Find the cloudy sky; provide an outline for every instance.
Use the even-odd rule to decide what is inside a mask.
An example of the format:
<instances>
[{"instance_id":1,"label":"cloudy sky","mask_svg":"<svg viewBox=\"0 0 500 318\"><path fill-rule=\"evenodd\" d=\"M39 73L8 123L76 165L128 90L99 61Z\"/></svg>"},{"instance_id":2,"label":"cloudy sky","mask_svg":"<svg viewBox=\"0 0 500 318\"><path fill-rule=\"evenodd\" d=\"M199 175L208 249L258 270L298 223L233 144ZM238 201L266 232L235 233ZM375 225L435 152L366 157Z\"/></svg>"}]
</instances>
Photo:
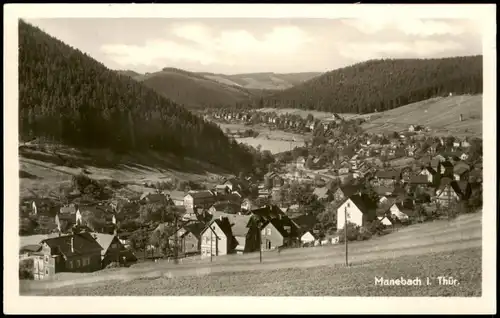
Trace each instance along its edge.
<instances>
[{"instance_id":1,"label":"cloudy sky","mask_svg":"<svg viewBox=\"0 0 500 318\"><path fill-rule=\"evenodd\" d=\"M482 54L481 33L478 24L471 20L447 19L449 20L394 18L390 19L386 16L382 19L256 19L227 19L107 18L76 18L26 19L31 23L66 43L83 51L112 69L128 69L143 73L155 71L165 67L174 67L188 70L230 74L256 72L288 72L327 71L374 58L424 58Z\"/></svg>"}]
</instances>

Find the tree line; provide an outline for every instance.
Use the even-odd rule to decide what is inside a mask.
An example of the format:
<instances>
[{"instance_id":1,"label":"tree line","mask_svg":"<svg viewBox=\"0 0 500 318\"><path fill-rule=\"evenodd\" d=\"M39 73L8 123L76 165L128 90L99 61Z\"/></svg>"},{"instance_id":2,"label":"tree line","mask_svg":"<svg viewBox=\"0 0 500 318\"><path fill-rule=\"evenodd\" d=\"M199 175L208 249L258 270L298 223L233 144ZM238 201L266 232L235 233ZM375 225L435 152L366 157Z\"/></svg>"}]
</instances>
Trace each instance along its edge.
<instances>
[{"instance_id":1,"label":"tree line","mask_svg":"<svg viewBox=\"0 0 500 318\"><path fill-rule=\"evenodd\" d=\"M393 59L371 60L329 72L304 83L268 96L255 99L252 104L253 108L271 107L276 108L296 108L329 112L350 113L368 113L388 110L412 103L440 96L447 96L451 94L477 94L482 93L482 68L483 60L482 56L469 56L437 59Z\"/></svg>"},{"instance_id":2,"label":"tree line","mask_svg":"<svg viewBox=\"0 0 500 318\"><path fill-rule=\"evenodd\" d=\"M216 124L208 122L167 98L160 95L129 77L109 69L86 54L65 44L22 20L19 23L19 132L21 140L38 137L78 147L93 148L106 148L118 152L134 152L152 150L196 158L228 168L235 171L252 164L253 156L247 148L226 137Z\"/></svg>"}]
</instances>

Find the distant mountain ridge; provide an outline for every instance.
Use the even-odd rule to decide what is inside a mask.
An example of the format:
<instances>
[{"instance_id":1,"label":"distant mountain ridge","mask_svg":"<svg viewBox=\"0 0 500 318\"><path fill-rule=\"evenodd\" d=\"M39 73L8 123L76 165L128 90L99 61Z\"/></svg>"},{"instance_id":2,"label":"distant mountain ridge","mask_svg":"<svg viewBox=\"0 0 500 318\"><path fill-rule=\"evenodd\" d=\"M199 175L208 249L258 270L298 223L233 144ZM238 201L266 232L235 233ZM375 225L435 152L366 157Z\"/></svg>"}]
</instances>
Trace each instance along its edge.
<instances>
[{"instance_id":1,"label":"distant mountain ridge","mask_svg":"<svg viewBox=\"0 0 500 318\"><path fill-rule=\"evenodd\" d=\"M156 72L141 74L128 70L118 70L120 74L127 75L153 89L162 95L171 99L190 108L199 108L223 106L227 106L237 104L248 104L252 99L266 96L270 94L275 90L291 87L315 76L320 73L294 73L286 74L264 73L255 73L232 75L217 74L202 72L192 72L172 67L166 67L161 70Z\"/></svg>"},{"instance_id":2,"label":"distant mountain ridge","mask_svg":"<svg viewBox=\"0 0 500 318\"><path fill-rule=\"evenodd\" d=\"M254 108L295 108L337 113L367 113L387 110L434 97L443 96L450 94L482 94L483 66L482 56L467 56L436 59L395 59L371 60L328 72L285 90L275 92L263 98L258 98L253 101Z\"/></svg>"},{"instance_id":3,"label":"distant mountain ridge","mask_svg":"<svg viewBox=\"0 0 500 318\"><path fill-rule=\"evenodd\" d=\"M249 89L277 90L286 89L307 81L322 74L318 72L290 73L283 73L264 72L260 73L249 73L229 75L209 73L197 73L206 77L225 84L236 85Z\"/></svg>"}]
</instances>

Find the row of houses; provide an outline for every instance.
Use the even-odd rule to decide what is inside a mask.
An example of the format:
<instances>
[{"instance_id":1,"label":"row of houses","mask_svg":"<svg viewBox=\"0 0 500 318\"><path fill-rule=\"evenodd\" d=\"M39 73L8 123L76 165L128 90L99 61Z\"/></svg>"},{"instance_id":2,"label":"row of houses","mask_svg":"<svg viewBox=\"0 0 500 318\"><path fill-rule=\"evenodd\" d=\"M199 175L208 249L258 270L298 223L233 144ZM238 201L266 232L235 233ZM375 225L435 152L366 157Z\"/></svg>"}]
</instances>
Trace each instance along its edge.
<instances>
[{"instance_id":1,"label":"row of houses","mask_svg":"<svg viewBox=\"0 0 500 318\"><path fill-rule=\"evenodd\" d=\"M203 257L217 256L231 254L240 254L254 252L260 250L270 250L282 247L292 246L300 241L300 234L299 227L282 211L276 205L269 205L253 209L249 211L242 211L232 214L214 210L207 211L209 218L201 217L197 220L189 220L180 225L176 231L168 235L168 244L173 247L177 241L179 253L186 255L199 254ZM154 231L166 231L167 226L161 225Z\"/></svg>"},{"instance_id":2,"label":"row of houses","mask_svg":"<svg viewBox=\"0 0 500 318\"><path fill-rule=\"evenodd\" d=\"M218 111L211 116L217 120L224 120L230 122L249 123L256 124L261 123L285 129L290 128L301 128L312 132L316 127L321 126L327 130L341 124L345 120L337 114L333 114L330 118L320 119L322 120L311 118L305 118L295 115L285 114L279 115L273 112L273 113L254 111L242 111L238 112L225 110L227 111Z\"/></svg>"},{"instance_id":3,"label":"row of houses","mask_svg":"<svg viewBox=\"0 0 500 318\"><path fill-rule=\"evenodd\" d=\"M32 259L34 278L36 280L45 279L61 272L93 272L104 268L113 262L124 264L129 264L137 261L136 256L122 244L117 235L113 235L83 231L83 232L69 234L65 235L61 234L48 235L46 239L43 239L37 244L26 245L21 247L19 252L20 260Z\"/></svg>"}]
</instances>

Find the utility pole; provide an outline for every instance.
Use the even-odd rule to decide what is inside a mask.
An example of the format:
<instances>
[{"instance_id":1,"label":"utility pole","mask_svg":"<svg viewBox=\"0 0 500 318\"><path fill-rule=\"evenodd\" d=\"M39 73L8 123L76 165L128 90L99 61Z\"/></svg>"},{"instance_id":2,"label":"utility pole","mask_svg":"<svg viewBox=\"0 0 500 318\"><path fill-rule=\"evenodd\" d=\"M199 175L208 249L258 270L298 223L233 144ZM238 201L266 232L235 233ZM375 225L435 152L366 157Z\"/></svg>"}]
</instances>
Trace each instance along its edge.
<instances>
[{"instance_id":1,"label":"utility pole","mask_svg":"<svg viewBox=\"0 0 500 318\"><path fill-rule=\"evenodd\" d=\"M260 243L259 250L259 259L261 264L262 262L262 231L259 226L259 238L260 236L259 243Z\"/></svg>"},{"instance_id":2,"label":"utility pole","mask_svg":"<svg viewBox=\"0 0 500 318\"><path fill-rule=\"evenodd\" d=\"M347 227L347 207L346 205L344 213L345 218L344 229L345 247L345 263L346 267L349 266L348 261L348 244Z\"/></svg>"},{"instance_id":3,"label":"utility pole","mask_svg":"<svg viewBox=\"0 0 500 318\"><path fill-rule=\"evenodd\" d=\"M175 233L174 240L174 255L175 259L174 260L175 264L178 264L178 233L177 222L178 218L176 212L174 215L174 229Z\"/></svg>"},{"instance_id":4,"label":"utility pole","mask_svg":"<svg viewBox=\"0 0 500 318\"><path fill-rule=\"evenodd\" d=\"M210 243L211 245L210 250L210 261L212 264L213 258L213 229L211 226L210 231Z\"/></svg>"}]
</instances>

